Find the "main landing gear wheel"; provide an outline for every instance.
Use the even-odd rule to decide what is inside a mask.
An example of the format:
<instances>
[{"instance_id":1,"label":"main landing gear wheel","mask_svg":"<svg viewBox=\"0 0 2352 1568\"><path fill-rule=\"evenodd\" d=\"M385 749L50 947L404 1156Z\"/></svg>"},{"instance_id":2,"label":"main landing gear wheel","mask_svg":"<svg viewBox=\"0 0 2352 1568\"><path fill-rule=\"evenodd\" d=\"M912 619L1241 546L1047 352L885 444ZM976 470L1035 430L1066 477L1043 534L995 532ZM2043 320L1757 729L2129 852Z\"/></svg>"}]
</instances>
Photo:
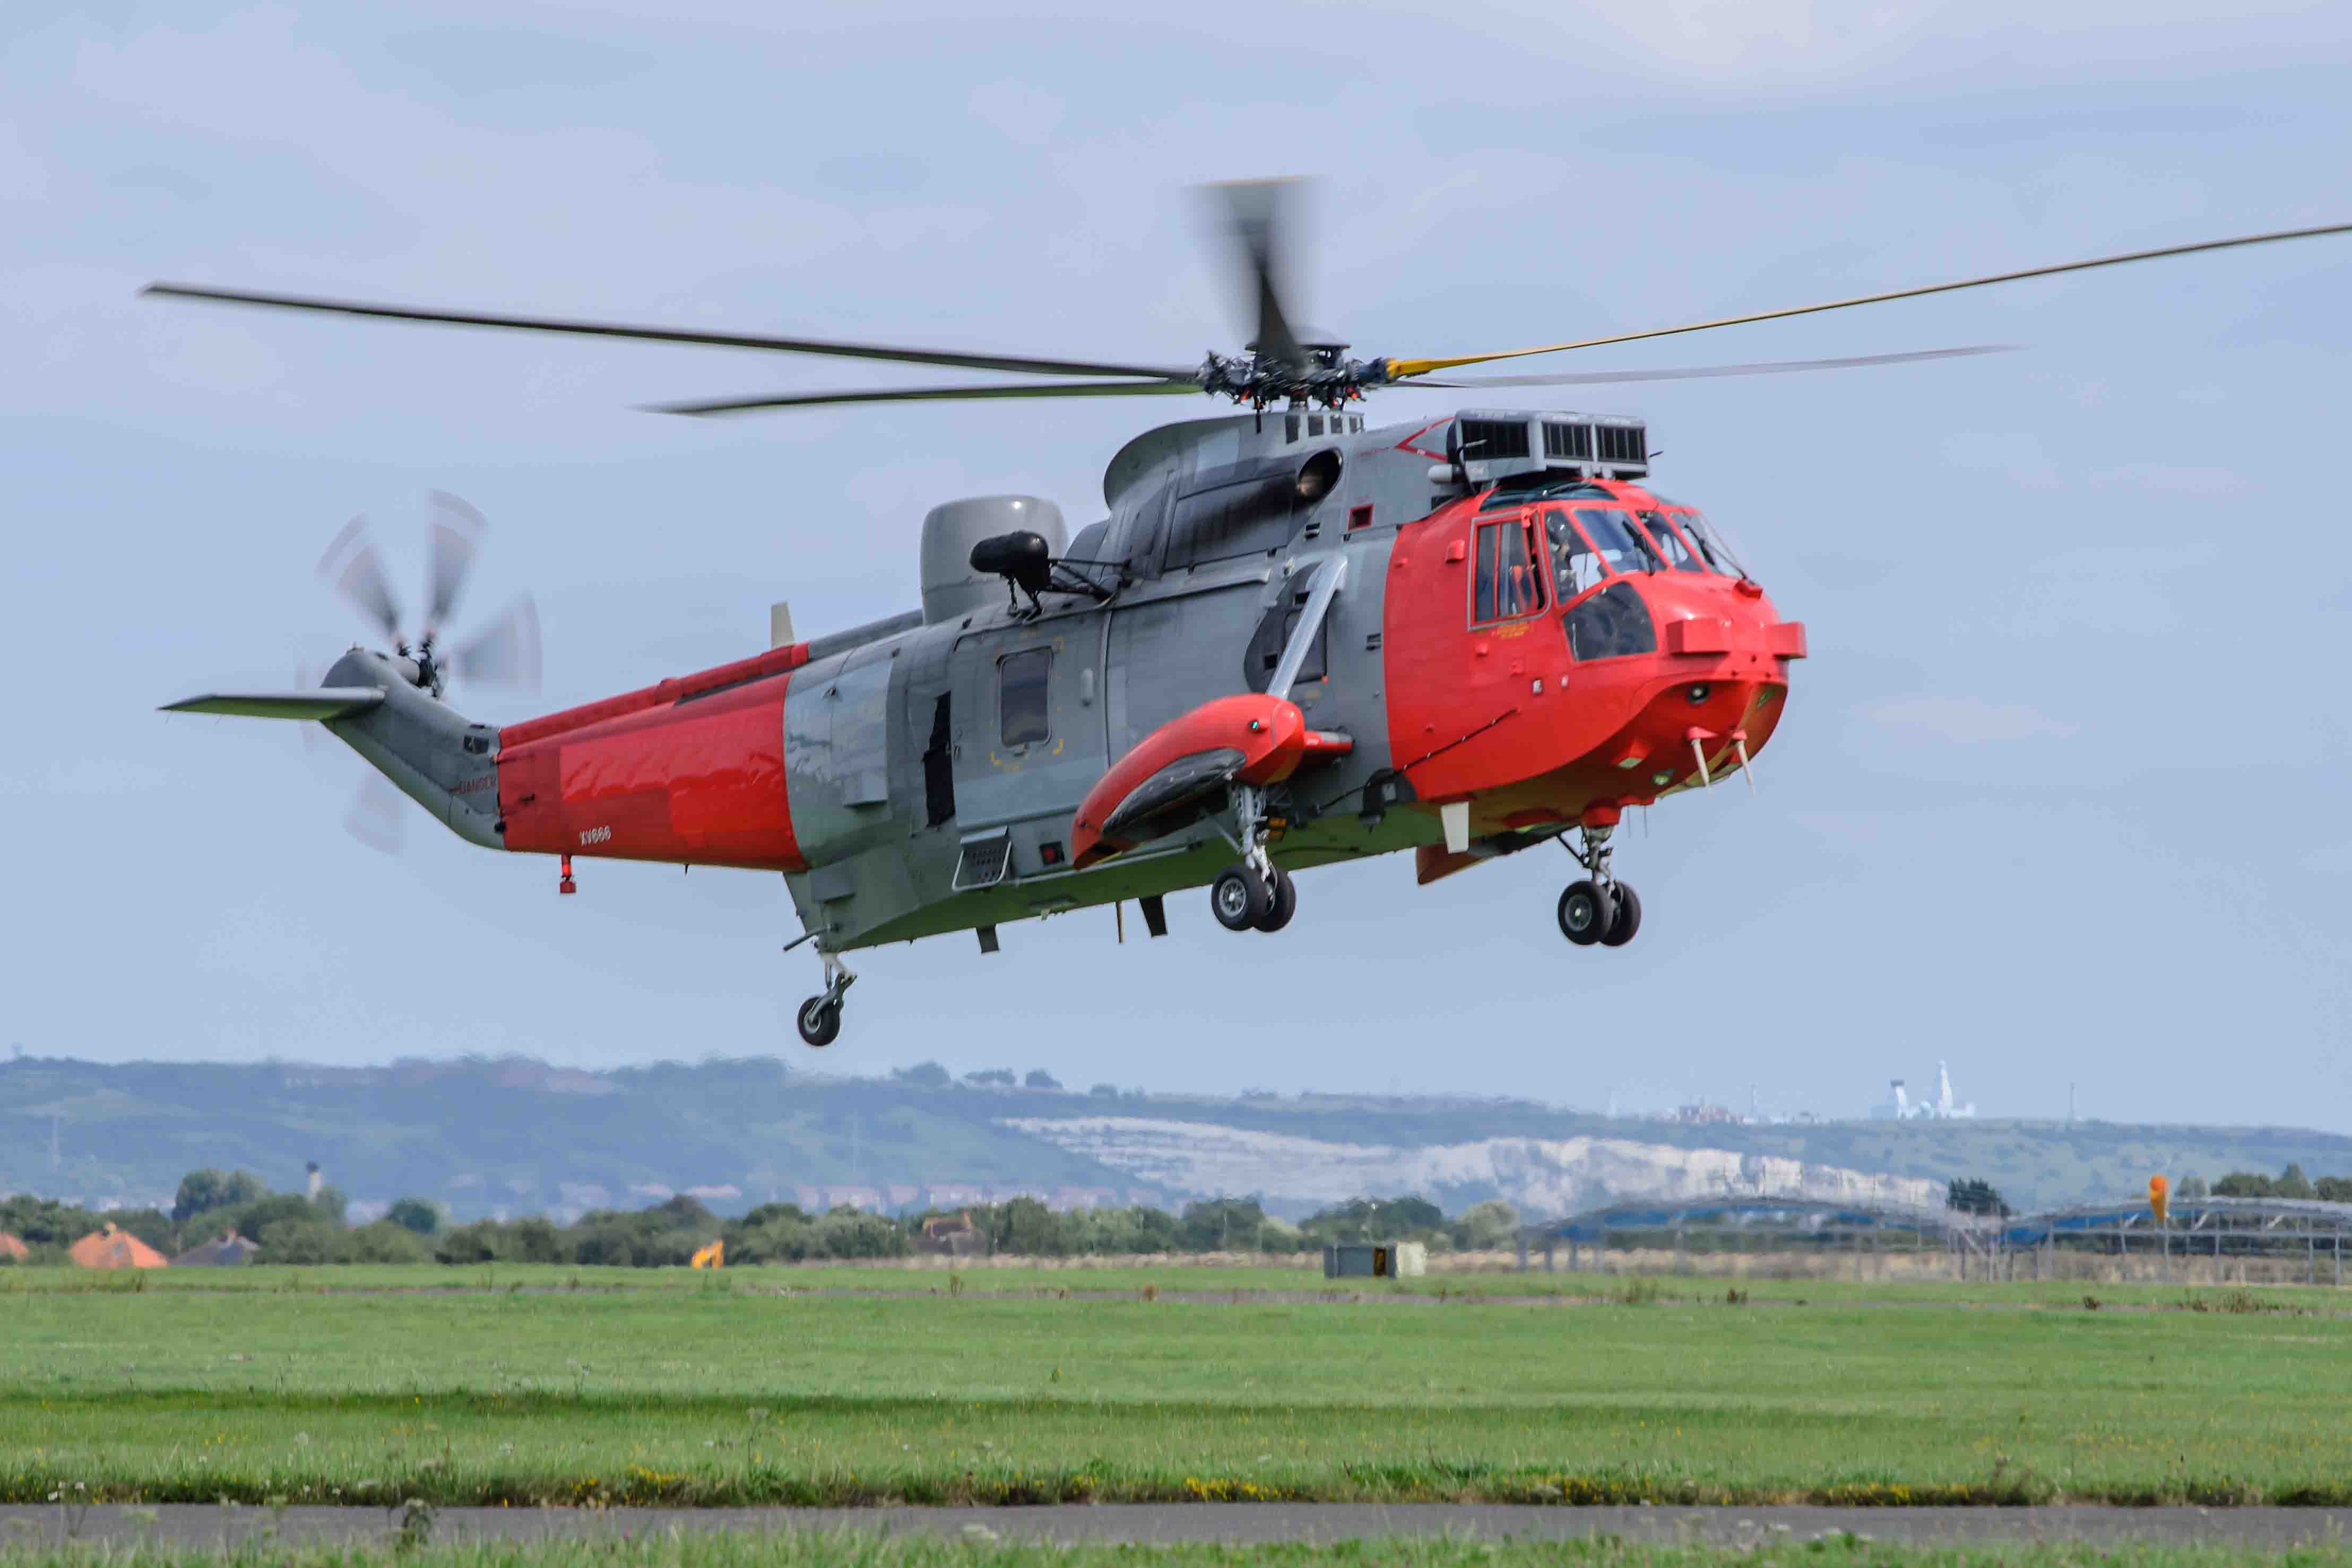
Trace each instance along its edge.
<instances>
[{"instance_id":1,"label":"main landing gear wheel","mask_svg":"<svg viewBox=\"0 0 2352 1568\"><path fill-rule=\"evenodd\" d=\"M843 966L835 954L820 949L826 983L822 994L807 998L797 1010L795 1024L803 1042L813 1048L824 1048L838 1037L842 1023L844 996L856 977Z\"/></svg>"},{"instance_id":2,"label":"main landing gear wheel","mask_svg":"<svg viewBox=\"0 0 2352 1568\"><path fill-rule=\"evenodd\" d=\"M1642 915L1642 907L1638 895L1630 884L1616 883L1612 887L1615 905L1612 917L1606 931L1599 939L1603 946L1621 946L1630 942L1639 930Z\"/></svg>"},{"instance_id":3,"label":"main landing gear wheel","mask_svg":"<svg viewBox=\"0 0 2352 1568\"><path fill-rule=\"evenodd\" d=\"M1273 881L1267 912L1255 925L1255 929L1269 934L1282 930L1290 921L1297 908L1297 894L1294 881L1287 872L1277 866L1273 871Z\"/></svg>"},{"instance_id":4,"label":"main landing gear wheel","mask_svg":"<svg viewBox=\"0 0 2352 1568\"><path fill-rule=\"evenodd\" d=\"M1601 941L1611 932L1616 918L1616 903L1610 889L1584 879L1570 883L1560 896L1556 915L1560 930L1569 941L1579 946L1590 946Z\"/></svg>"},{"instance_id":5,"label":"main landing gear wheel","mask_svg":"<svg viewBox=\"0 0 2352 1568\"><path fill-rule=\"evenodd\" d=\"M839 1034L842 1019L842 1007L838 1000L828 1001L823 995L805 999L795 1017L798 1031L804 1043L814 1048L822 1048L830 1044Z\"/></svg>"},{"instance_id":6,"label":"main landing gear wheel","mask_svg":"<svg viewBox=\"0 0 2352 1568\"><path fill-rule=\"evenodd\" d=\"M1213 883L1209 894L1213 915L1223 927L1235 932L1259 927L1273 910L1273 894L1255 869L1244 863L1236 863L1223 870Z\"/></svg>"}]
</instances>

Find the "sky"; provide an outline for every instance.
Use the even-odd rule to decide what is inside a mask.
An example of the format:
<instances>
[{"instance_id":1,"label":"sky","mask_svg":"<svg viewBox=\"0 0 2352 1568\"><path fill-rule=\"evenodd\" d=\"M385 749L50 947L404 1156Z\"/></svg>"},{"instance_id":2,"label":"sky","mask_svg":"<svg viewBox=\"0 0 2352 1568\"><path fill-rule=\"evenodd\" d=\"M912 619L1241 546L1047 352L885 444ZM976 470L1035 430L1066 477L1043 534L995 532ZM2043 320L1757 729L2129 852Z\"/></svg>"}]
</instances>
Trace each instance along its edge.
<instances>
[{"instance_id":1,"label":"sky","mask_svg":"<svg viewBox=\"0 0 2352 1568\"><path fill-rule=\"evenodd\" d=\"M919 517L952 496L1026 491L1093 521L1109 455L1150 421L1216 411L1118 400L906 407L698 422L634 412L661 399L903 382L903 367L268 315L134 298L152 278L640 321L1178 364L1236 344L1244 323L1189 187L1277 172L1316 179L1300 310L1373 354L1433 356L1633 329L2145 246L2350 219L2352 31L2330 5L1744 4L1000 5L16 5L0 61L0 646L6 649L0 1045L79 1058L339 1061L513 1051L581 1067L761 1053L830 1071L1043 1067L1073 1086L1477 1092L1642 1111L1694 1099L1850 1116L1948 1059L1958 1096L1995 1113L2215 1122L2352 1128L2352 820L2345 813L2352 570L2338 464L2352 345L2352 237L2233 252L1597 350L1562 370L1795 359L1998 341L2023 352L1830 375L1505 393L1507 402L1647 415L1660 491L1706 507L1811 643L1757 784L1670 800L1621 834L1617 868L1643 895L1643 933L1625 950L1570 948L1553 924L1567 857L1530 852L1420 889L1406 856L1311 872L1279 937L1226 934L1195 894L1171 899L1170 939L1116 945L1108 910L1006 928L995 957L958 936L861 955L841 1041L814 1056L790 1023L818 974L779 877L583 862L573 899L542 859L484 853L415 818L394 859L343 831L359 762L280 726L154 713L196 690L283 686L362 631L311 570L346 518L371 514L405 584L419 580L424 493L462 495L492 524L470 612L528 588L546 626L543 695L455 694L468 716L501 723L757 652L778 598L808 635L913 607ZM1376 418L1437 418L1448 393L1391 391Z\"/></svg>"}]
</instances>

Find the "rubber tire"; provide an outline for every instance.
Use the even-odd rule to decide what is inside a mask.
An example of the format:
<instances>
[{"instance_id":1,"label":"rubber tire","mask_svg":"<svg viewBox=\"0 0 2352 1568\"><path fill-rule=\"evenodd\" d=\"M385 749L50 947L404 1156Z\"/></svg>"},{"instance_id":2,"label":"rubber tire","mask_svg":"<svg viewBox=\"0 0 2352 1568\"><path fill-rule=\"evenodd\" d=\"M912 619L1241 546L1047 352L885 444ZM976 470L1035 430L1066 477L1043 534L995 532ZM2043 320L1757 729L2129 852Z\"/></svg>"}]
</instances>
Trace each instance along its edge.
<instances>
[{"instance_id":1,"label":"rubber tire","mask_svg":"<svg viewBox=\"0 0 2352 1568\"><path fill-rule=\"evenodd\" d=\"M822 1048L833 1042L839 1034L842 1019L842 1009L838 1003L828 1004L822 996L809 998L803 1003L796 1016L796 1026L803 1042L813 1048Z\"/></svg>"},{"instance_id":2,"label":"rubber tire","mask_svg":"<svg viewBox=\"0 0 2352 1568\"><path fill-rule=\"evenodd\" d=\"M1642 905L1636 891L1629 884L1619 883L1615 884L1615 909L1608 930L1601 938L1601 944L1614 947L1625 946L1639 932L1642 917Z\"/></svg>"},{"instance_id":3,"label":"rubber tire","mask_svg":"<svg viewBox=\"0 0 2352 1568\"><path fill-rule=\"evenodd\" d=\"M1280 931L1290 922L1297 909L1297 894L1294 881L1287 872L1277 866L1275 870L1275 880L1266 914L1255 925L1256 930L1269 934Z\"/></svg>"},{"instance_id":4,"label":"rubber tire","mask_svg":"<svg viewBox=\"0 0 2352 1568\"><path fill-rule=\"evenodd\" d=\"M1557 919L1562 934L1573 945L1591 946L1600 941L1614 919L1613 902L1605 892L1586 879L1570 883L1562 893L1557 909Z\"/></svg>"},{"instance_id":5,"label":"rubber tire","mask_svg":"<svg viewBox=\"0 0 2352 1568\"><path fill-rule=\"evenodd\" d=\"M1209 894L1213 917L1228 930L1238 932L1256 928L1266 916L1272 905L1272 894L1253 868L1238 862L1223 869L1213 883Z\"/></svg>"}]
</instances>

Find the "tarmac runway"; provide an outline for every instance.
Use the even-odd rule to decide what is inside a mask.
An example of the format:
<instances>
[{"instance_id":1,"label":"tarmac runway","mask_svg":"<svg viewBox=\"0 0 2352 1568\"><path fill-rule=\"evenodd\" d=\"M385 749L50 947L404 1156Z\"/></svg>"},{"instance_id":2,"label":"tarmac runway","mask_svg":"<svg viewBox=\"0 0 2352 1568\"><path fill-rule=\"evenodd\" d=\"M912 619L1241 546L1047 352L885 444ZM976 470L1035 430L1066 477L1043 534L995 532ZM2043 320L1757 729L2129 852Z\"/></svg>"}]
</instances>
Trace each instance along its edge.
<instances>
[{"instance_id":1,"label":"tarmac runway","mask_svg":"<svg viewBox=\"0 0 2352 1568\"><path fill-rule=\"evenodd\" d=\"M434 1511L428 1528L433 1542L634 1535L667 1531L848 1530L1097 1542L1323 1542L1451 1532L1482 1539L1538 1541L1613 1534L1630 1541L1732 1546L1849 1533L1875 1541L1928 1544L2054 1541L2223 1544L2267 1549L2352 1538L2352 1510L2269 1508L1704 1508L1410 1504L1179 1503L978 1508L610 1510L454 1508ZM89 1543L131 1544L144 1539L187 1547L388 1542L400 1528L400 1511L364 1508L180 1505L92 1507L76 1522L50 1505L0 1506L0 1538L26 1544L71 1537Z\"/></svg>"}]
</instances>

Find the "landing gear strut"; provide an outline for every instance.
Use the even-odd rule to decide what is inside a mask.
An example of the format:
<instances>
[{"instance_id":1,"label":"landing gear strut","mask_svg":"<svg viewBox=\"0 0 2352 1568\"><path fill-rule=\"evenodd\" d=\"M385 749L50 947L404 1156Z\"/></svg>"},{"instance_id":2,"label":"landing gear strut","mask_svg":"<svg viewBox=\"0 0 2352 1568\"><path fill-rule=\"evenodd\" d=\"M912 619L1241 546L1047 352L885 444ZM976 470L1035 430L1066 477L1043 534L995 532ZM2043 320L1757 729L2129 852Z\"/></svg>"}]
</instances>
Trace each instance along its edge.
<instances>
[{"instance_id":1,"label":"landing gear strut","mask_svg":"<svg viewBox=\"0 0 2352 1568\"><path fill-rule=\"evenodd\" d=\"M1265 794L1254 786L1237 785L1231 790L1237 831L1234 841L1244 858L1222 871L1212 884L1210 899L1214 918L1228 930L1279 931L1289 923L1297 908L1296 886L1288 873L1272 862L1265 847L1268 834Z\"/></svg>"},{"instance_id":2,"label":"landing gear strut","mask_svg":"<svg viewBox=\"0 0 2352 1568\"><path fill-rule=\"evenodd\" d=\"M1609 821L1587 821L1579 828L1581 847L1561 841L1573 858L1590 873L1589 878L1571 883L1559 897L1556 916L1562 934L1572 945L1621 946L1631 941L1640 927L1643 907L1632 885L1616 880L1610 866L1612 852L1608 842L1615 826L1613 811Z\"/></svg>"},{"instance_id":3,"label":"landing gear strut","mask_svg":"<svg viewBox=\"0 0 2352 1568\"><path fill-rule=\"evenodd\" d=\"M797 1030L804 1043L815 1049L829 1045L840 1033L845 992L856 977L841 964L836 955L820 949L826 983L824 992L803 1002L796 1016Z\"/></svg>"}]
</instances>

